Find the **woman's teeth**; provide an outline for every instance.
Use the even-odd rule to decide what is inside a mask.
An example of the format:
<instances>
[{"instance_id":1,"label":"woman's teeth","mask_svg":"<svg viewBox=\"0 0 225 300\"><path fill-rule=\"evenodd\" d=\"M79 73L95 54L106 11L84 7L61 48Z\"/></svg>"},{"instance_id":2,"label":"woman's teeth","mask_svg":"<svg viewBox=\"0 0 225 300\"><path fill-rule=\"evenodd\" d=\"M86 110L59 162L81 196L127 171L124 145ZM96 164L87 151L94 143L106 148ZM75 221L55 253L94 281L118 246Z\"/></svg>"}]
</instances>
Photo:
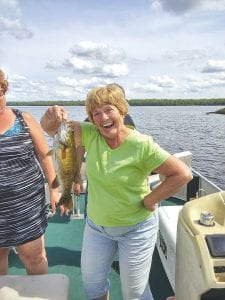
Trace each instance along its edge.
<instances>
[{"instance_id":1,"label":"woman's teeth","mask_svg":"<svg viewBox=\"0 0 225 300\"><path fill-rule=\"evenodd\" d=\"M103 124L103 128L109 128L113 126L113 123L111 122L109 123L107 123Z\"/></svg>"}]
</instances>

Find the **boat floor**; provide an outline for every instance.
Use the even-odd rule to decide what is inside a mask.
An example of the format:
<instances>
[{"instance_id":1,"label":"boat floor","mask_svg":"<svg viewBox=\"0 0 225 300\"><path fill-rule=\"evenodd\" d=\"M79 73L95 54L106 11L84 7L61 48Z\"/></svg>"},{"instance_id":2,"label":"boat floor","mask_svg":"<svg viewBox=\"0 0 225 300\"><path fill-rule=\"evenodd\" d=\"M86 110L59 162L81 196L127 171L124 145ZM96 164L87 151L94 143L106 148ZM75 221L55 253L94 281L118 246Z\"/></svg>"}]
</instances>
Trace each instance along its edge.
<instances>
[{"instance_id":1,"label":"boat floor","mask_svg":"<svg viewBox=\"0 0 225 300\"><path fill-rule=\"evenodd\" d=\"M48 226L45 235L47 256L49 265L49 274L64 274L68 276L70 282L69 289L69 300L86 300L82 284L80 263L82 239L85 220L81 219L71 220L69 216L65 216L61 217L57 214L50 218L49 217ZM172 289L166 276L163 269L157 250L155 249L152 262L152 266L149 280L152 292L155 300L164 300L168 297L174 294ZM119 263L115 260L112 266L112 270L110 276L110 300L122 300L119 273ZM11 251L9 259L9 275L25 275L26 272L18 257L18 255ZM84 201L84 195L82 195L80 199L81 205ZM174 205L174 202L168 201L165 205ZM49 282L50 285L55 283Z\"/></svg>"}]
</instances>

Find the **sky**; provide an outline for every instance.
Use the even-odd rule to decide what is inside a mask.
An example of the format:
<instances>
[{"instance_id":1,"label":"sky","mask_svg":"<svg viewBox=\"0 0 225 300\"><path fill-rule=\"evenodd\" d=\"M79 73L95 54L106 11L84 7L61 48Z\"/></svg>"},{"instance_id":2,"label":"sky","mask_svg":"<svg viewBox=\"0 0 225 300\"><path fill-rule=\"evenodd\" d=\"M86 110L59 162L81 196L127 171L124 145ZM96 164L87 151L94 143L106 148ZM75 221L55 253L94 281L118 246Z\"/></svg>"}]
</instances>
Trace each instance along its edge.
<instances>
[{"instance_id":1,"label":"sky","mask_svg":"<svg viewBox=\"0 0 225 300\"><path fill-rule=\"evenodd\" d=\"M95 0L0 0L0 67L7 75L9 85L8 100L13 101L84 100L91 88L115 82L121 84L125 89L127 99L174 99L225 98L225 0Z\"/></svg>"}]
</instances>

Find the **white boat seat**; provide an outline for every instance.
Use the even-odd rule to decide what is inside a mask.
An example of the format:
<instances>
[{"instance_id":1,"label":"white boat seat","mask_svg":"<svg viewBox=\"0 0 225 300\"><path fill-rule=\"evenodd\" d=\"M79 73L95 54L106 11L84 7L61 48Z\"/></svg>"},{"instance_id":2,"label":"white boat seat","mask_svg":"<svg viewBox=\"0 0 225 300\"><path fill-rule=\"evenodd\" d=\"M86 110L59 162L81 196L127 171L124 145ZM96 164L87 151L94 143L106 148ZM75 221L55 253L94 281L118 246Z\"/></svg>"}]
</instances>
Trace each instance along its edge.
<instances>
[{"instance_id":1,"label":"white boat seat","mask_svg":"<svg viewBox=\"0 0 225 300\"><path fill-rule=\"evenodd\" d=\"M189 151L185 151L181 152L173 154L175 157L180 159L181 160L189 167L191 166L192 158L193 158L193 154ZM175 194L173 196L179 199L186 201L188 200L187 197L187 184ZM159 176L158 180L155 185L153 184L151 184L152 178L151 180L151 176L149 177L150 181L151 188L153 189L157 187L164 179L164 176L160 175L157 176ZM155 181L155 178L154 179Z\"/></svg>"},{"instance_id":2,"label":"white boat seat","mask_svg":"<svg viewBox=\"0 0 225 300\"><path fill-rule=\"evenodd\" d=\"M178 205L176 206L162 206L158 208L159 220L159 230L156 244L160 258L168 278L172 288L175 289L175 272L176 252L176 248L177 226L179 214L183 207L183 205Z\"/></svg>"},{"instance_id":3,"label":"white boat seat","mask_svg":"<svg viewBox=\"0 0 225 300\"><path fill-rule=\"evenodd\" d=\"M68 296L69 280L67 276L62 274L48 274L46 275L10 275L0 276L0 299L5 300L58 300L68 300Z\"/></svg>"}]
</instances>

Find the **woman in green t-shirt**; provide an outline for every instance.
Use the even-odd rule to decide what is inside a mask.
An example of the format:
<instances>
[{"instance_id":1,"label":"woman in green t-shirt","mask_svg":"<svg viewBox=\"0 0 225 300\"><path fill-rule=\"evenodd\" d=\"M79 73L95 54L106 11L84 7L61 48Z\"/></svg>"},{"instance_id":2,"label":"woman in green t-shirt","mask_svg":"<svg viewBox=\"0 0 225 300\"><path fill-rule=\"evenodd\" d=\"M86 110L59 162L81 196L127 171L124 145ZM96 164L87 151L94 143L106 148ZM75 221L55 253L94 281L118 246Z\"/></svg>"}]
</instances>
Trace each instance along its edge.
<instances>
[{"instance_id":1,"label":"woman in green t-shirt","mask_svg":"<svg viewBox=\"0 0 225 300\"><path fill-rule=\"evenodd\" d=\"M88 199L87 216L82 248L81 265L83 282L86 293L88 299L95 299L104 300L109 299L109 283L108 278L111 266L118 249L120 269L121 286L124 300L139 299L146 300L153 299L148 282L152 256L157 236L158 226L157 206L160 201L172 195L192 178L191 172L187 166L156 144L151 137L140 133L136 129L128 127L124 124L124 118L128 112L128 104L125 98L124 90L116 84L111 84L103 87L93 89L88 93L86 101L86 109L90 122L71 122L74 128L76 144L78 146L85 147L86 155L86 165L88 180ZM61 121L65 116L65 112L62 107L55 106L49 108L42 118L41 123L45 131L51 135L55 133ZM166 178L157 188L151 191L148 182L148 175L153 171L162 175Z\"/></svg>"}]
</instances>

